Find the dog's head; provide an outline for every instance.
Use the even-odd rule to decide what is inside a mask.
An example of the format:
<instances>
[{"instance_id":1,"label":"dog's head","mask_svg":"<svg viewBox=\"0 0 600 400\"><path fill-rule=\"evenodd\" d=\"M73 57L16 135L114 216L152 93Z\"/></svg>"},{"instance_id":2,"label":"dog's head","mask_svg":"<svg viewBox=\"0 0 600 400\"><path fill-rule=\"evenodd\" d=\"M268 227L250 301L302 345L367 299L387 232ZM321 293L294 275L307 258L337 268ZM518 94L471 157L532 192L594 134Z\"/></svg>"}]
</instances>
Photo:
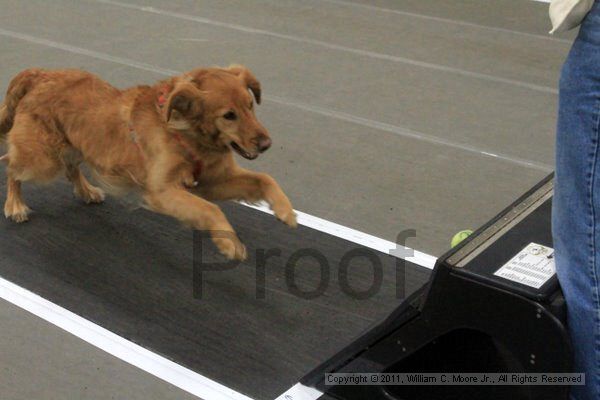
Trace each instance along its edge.
<instances>
[{"instance_id":1,"label":"dog's head","mask_svg":"<svg viewBox=\"0 0 600 400\"><path fill-rule=\"evenodd\" d=\"M231 148L246 159L254 159L271 146L271 140L265 127L257 120L254 110L254 100L259 105L261 100L261 87L259 82L246 67L234 65L228 68L214 68L194 70L174 81L174 86L165 102L165 118L171 128L186 131L197 138L199 143L220 148Z\"/></svg>"}]
</instances>

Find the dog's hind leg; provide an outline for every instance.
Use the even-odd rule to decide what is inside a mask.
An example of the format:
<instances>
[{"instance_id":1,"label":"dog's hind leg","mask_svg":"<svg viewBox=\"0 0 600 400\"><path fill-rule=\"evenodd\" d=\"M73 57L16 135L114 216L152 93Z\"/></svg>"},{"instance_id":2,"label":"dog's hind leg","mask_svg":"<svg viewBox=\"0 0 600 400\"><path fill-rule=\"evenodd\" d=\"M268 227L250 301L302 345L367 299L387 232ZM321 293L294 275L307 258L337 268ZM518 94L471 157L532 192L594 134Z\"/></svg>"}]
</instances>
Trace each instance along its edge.
<instances>
[{"instance_id":1,"label":"dog's hind leg","mask_svg":"<svg viewBox=\"0 0 600 400\"><path fill-rule=\"evenodd\" d=\"M24 222L28 220L28 215L31 211L28 206L24 202L21 193L21 181L15 179L9 176L7 182L7 197L4 208L5 217L13 220L18 223Z\"/></svg>"},{"instance_id":2,"label":"dog's hind leg","mask_svg":"<svg viewBox=\"0 0 600 400\"><path fill-rule=\"evenodd\" d=\"M73 150L67 151L63 158L66 169L66 176L74 184L74 194L88 204L95 203L99 203L103 202L105 195L102 189L94 186L89 182L81 171L79 165L81 161L80 157L78 155L74 155L75 151Z\"/></svg>"},{"instance_id":3,"label":"dog's hind leg","mask_svg":"<svg viewBox=\"0 0 600 400\"><path fill-rule=\"evenodd\" d=\"M4 208L4 213L6 217L17 222L27 221L30 210L23 200L21 192L21 183L27 181L48 182L57 176L63 167L58 157L56 149L59 145L47 131L37 122L25 115L17 115L14 125L8 134L8 157L4 160L8 160L7 173L7 196Z\"/></svg>"}]
</instances>

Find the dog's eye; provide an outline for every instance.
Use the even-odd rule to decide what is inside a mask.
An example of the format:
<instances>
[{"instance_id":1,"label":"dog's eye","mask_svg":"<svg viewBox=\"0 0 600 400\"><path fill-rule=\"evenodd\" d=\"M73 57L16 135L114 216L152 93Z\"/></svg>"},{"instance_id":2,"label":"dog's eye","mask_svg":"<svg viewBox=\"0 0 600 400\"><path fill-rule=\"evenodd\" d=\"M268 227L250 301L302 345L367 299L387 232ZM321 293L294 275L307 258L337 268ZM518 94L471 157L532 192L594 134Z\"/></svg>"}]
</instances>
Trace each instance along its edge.
<instances>
[{"instance_id":1,"label":"dog's eye","mask_svg":"<svg viewBox=\"0 0 600 400\"><path fill-rule=\"evenodd\" d=\"M229 111L223 115L223 119L224 118L231 121L236 120L237 118L236 114L232 111Z\"/></svg>"}]
</instances>

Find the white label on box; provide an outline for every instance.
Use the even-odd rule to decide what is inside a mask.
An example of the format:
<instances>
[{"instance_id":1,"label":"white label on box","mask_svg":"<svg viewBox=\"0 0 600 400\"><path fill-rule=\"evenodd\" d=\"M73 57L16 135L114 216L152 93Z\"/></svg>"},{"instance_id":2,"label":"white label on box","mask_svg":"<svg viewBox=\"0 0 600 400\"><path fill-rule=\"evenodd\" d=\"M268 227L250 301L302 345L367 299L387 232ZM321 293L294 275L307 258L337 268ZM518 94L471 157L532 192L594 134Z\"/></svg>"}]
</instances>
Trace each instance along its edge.
<instances>
[{"instance_id":1,"label":"white label on box","mask_svg":"<svg viewBox=\"0 0 600 400\"><path fill-rule=\"evenodd\" d=\"M538 289L552 277L555 273L554 249L534 243L530 243L521 251L494 273L494 275Z\"/></svg>"}]
</instances>

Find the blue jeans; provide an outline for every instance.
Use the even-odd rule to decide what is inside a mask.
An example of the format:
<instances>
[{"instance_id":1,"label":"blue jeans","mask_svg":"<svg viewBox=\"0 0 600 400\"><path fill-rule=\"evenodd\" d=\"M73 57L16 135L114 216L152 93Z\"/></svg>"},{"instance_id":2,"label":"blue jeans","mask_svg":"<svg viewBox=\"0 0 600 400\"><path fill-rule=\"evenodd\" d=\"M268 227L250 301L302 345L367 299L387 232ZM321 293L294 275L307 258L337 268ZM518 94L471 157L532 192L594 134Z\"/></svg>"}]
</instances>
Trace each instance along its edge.
<instances>
[{"instance_id":1,"label":"blue jeans","mask_svg":"<svg viewBox=\"0 0 600 400\"><path fill-rule=\"evenodd\" d=\"M587 385L571 387L571 398L575 400L600 400L600 128L600 1L596 1L593 8L584 21L562 70L560 81L559 106L557 128L555 189L553 201L553 233L558 277L567 302L569 328L574 348L574 372L585 372Z\"/></svg>"}]
</instances>

